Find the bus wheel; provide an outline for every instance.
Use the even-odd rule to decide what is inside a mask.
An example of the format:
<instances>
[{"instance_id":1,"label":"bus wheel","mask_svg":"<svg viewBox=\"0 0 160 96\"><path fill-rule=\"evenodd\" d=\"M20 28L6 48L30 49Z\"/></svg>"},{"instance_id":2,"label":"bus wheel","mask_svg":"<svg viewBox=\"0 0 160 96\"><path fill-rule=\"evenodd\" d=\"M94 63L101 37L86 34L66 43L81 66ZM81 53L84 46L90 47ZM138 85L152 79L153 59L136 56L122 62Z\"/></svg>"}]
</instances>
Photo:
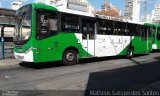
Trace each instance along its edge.
<instances>
[{"instance_id":1,"label":"bus wheel","mask_svg":"<svg viewBox=\"0 0 160 96\"><path fill-rule=\"evenodd\" d=\"M133 52L134 52L133 48L129 48L126 55L128 59L131 59L133 56Z\"/></svg>"},{"instance_id":2,"label":"bus wheel","mask_svg":"<svg viewBox=\"0 0 160 96\"><path fill-rule=\"evenodd\" d=\"M65 53L63 55L63 61L64 65L68 66L73 65L75 65L77 61L77 52L73 50L69 50L65 51Z\"/></svg>"}]
</instances>

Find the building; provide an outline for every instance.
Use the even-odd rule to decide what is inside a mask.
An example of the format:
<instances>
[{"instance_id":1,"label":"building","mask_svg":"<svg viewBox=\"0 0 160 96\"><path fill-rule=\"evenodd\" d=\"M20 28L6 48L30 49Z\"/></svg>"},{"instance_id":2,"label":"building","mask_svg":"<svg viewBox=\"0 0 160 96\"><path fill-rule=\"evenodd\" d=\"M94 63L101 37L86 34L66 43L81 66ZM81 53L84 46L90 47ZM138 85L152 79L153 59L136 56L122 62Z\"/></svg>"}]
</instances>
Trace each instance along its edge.
<instances>
[{"instance_id":1,"label":"building","mask_svg":"<svg viewBox=\"0 0 160 96\"><path fill-rule=\"evenodd\" d=\"M141 22L153 23L152 22L152 16L149 14L147 14L145 18L145 16L141 16L140 21Z\"/></svg>"},{"instance_id":2,"label":"building","mask_svg":"<svg viewBox=\"0 0 160 96\"><path fill-rule=\"evenodd\" d=\"M68 7L68 2L74 2L75 5L79 5L86 6L85 11L86 10L90 13L96 13L96 9L92 6L91 6L87 0L35 0L36 3L41 3L49 5L58 7L66 9L67 5ZM75 9L80 8L78 6L74 6L78 8L73 8ZM84 10L85 9L78 9L80 10Z\"/></svg>"},{"instance_id":3,"label":"building","mask_svg":"<svg viewBox=\"0 0 160 96\"><path fill-rule=\"evenodd\" d=\"M152 12L152 19L153 23L160 23L160 2L156 4L155 7Z\"/></svg>"},{"instance_id":4,"label":"building","mask_svg":"<svg viewBox=\"0 0 160 96\"><path fill-rule=\"evenodd\" d=\"M18 1L13 1L11 4L11 8L12 10L16 10L20 8L21 6L22 8L22 2Z\"/></svg>"},{"instance_id":5,"label":"building","mask_svg":"<svg viewBox=\"0 0 160 96\"><path fill-rule=\"evenodd\" d=\"M125 5L124 16L126 19L130 19L137 22L137 21L141 20L139 19L140 17L140 0L125 0Z\"/></svg>"},{"instance_id":6,"label":"building","mask_svg":"<svg viewBox=\"0 0 160 96\"><path fill-rule=\"evenodd\" d=\"M113 4L108 2L108 0L104 0L104 2L105 3L101 4L101 9L95 13L102 15L114 17L119 17L121 13L121 12L117 6L113 5Z\"/></svg>"},{"instance_id":7,"label":"building","mask_svg":"<svg viewBox=\"0 0 160 96\"><path fill-rule=\"evenodd\" d=\"M8 26L4 28L4 33L5 41L9 42L13 41L12 40L14 29L14 27L13 27L15 23L15 17L16 11L14 10L2 8L0 8L0 31L2 26Z\"/></svg>"},{"instance_id":8,"label":"building","mask_svg":"<svg viewBox=\"0 0 160 96\"><path fill-rule=\"evenodd\" d=\"M120 14L120 12L119 8L116 7L118 6L113 5L113 4L108 2L108 0L105 0L103 4L101 6L101 11L104 11L113 10Z\"/></svg>"}]
</instances>

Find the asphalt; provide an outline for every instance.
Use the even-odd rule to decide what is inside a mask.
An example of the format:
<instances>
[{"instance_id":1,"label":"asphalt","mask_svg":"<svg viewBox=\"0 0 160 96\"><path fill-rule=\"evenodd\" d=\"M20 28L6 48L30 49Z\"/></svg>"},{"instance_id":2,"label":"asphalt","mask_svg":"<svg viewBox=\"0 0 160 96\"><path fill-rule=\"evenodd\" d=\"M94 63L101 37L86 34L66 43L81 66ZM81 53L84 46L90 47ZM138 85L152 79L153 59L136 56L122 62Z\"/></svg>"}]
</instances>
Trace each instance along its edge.
<instances>
[{"instance_id":1,"label":"asphalt","mask_svg":"<svg viewBox=\"0 0 160 96\"><path fill-rule=\"evenodd\" d=\"M59 65L59 62L55 62L47 63L46 66L38 66L37 68L37 65L33 66L33 64L29 63L21 62L12 58L7 58L3 60L0 60L0 74L1 72L0 79L1 79L0 84L0 89L26 90L98 90L102 89L109 90L115 89L114 90L118 89L135 90L160 90L160 74L159 76L160 70L160 52L155 52L157 53L152 53L145 55L136 56L135 58L129 60L124 57L111 57L94 59L82 60L81 59L80 64L73 66L63 66ZM158 96L159 94L154 93L153 96ZM149 96L153 95L148 93L149 95L147 96Z\"/></svg>"}]
</instances>

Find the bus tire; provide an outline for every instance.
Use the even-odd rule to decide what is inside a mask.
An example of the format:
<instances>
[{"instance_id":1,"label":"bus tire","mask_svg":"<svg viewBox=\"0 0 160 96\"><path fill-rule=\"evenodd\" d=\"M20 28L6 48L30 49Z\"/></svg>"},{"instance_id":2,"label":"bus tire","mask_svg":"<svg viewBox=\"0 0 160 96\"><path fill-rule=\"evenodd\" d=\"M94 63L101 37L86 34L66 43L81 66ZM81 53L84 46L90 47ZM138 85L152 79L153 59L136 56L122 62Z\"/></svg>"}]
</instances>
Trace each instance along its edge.
<instances>
[{"instance_id":1,"label":"bus tire","mask_svg":"<svg viewBox=\"0 0 160 96\"><path fill-rule=\"evenodd\" d=\"M74 50L68 50L64 52L63 56L63 60L62 60L64 65L68 66L73 65L75 65L77 62L77 52Z\"/></svg>"},{"instance_id":2,"label":"bus tire","mask_svg":"<svg viewBox=\"0 0 160 96\"><path fill-rule=\"evenodd\" d=\"M134 52L133 48L129 48L126 54L126 56L129 60L130 59L133 57L133 52Z\"/></svg>"}]
</instances>

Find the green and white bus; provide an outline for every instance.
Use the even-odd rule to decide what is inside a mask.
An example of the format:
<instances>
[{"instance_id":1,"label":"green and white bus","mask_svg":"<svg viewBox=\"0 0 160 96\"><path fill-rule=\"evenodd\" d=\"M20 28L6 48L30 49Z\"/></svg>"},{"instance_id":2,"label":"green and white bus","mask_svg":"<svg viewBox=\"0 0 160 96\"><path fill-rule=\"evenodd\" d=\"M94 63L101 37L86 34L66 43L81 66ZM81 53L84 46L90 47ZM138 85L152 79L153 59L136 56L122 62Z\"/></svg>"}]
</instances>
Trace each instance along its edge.
<instances>
[{"instance_id":1,"label":"green and white bus","mask_svg":"<svg viewBox=\"0 0 160 96\"><path fill-rule=\"evenodd\" d=\"M144 25L150 27L151 29L152 36L153 40L151 41L153 41L152 50L159 50L160 48L160 25L158 24L145 23Z\"/></svg>"},{"instance_id":2,"label":"green and white bus","mask_svg":"<svg viewBox=\"0 0 160 96\"><path fill-rule=\"evenodd\" d=\"M153 44L152 49L155 50L159 50L160 48L160 25L158 24L153 24L153 29L152 27L153 31Z\"/></svg>"},{"instance_id":3,"label":"green and white bus","mask_svg":"<svg viewBox=\"0 0 160 96\"><path fill-rule=\"evenodd\" d=\"M106 16L94 15L92 16L75 13L76 14L70 13L62 12L54 7L52 6L41 4L37 4L33 3L22 7L16 13L16 23L14 37L14 54L16 59L28 62L33 62L37 63L40 62L57 61L62 60L65 65L72 65L77 63L79 59L86 58L98 57L115 56L125 55L130 58L135 54L149 53L152 49L152 37L151 33L150 26L146 26L143 24L122 21L120 20L111 20L105 17Z\"/></svg>"}]
</instances>

